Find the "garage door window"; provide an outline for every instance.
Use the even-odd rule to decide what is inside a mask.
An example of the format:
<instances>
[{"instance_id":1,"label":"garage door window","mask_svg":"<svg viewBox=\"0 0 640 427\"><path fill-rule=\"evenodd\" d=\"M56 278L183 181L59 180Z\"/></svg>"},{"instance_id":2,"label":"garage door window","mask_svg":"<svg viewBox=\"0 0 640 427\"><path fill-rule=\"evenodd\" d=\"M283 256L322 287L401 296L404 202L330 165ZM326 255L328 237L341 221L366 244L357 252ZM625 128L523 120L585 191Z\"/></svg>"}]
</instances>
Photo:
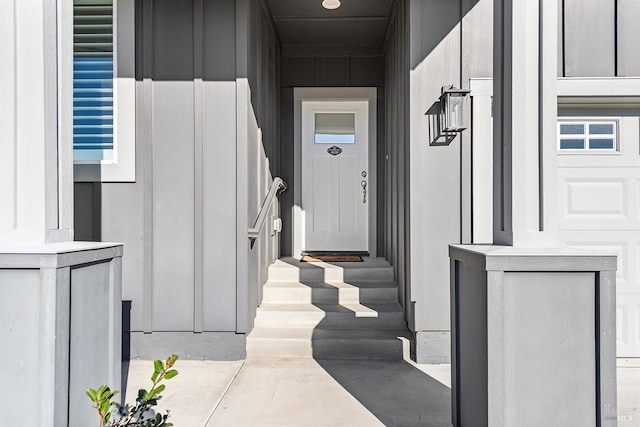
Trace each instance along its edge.
<instances>
[{"instance_id":1,"label":"garage door window","mask_svg":"<svg viewBox=\"0 0 640 427\"><path fill-rule=\"evenodd\" d=\"M596 151L617 151L618 147L617 148L616 121L560 121L558 124L558 130L559 150L563 151L567 150Z\"/></svg>"}]
</instances>

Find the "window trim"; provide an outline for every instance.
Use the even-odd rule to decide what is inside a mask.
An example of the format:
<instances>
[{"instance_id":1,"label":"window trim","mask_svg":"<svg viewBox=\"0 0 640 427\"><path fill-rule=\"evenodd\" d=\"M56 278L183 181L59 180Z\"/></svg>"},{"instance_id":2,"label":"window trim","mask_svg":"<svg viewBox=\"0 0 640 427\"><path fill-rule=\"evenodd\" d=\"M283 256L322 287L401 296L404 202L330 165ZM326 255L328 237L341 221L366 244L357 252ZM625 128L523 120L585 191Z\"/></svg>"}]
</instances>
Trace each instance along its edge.
<instances>
[{"instance_id":1,"label":"window trim","mask_svg":"<svg viewBox=\"0 0 640 427\"><path fill-rule=\"evenodd\" d=\"M135 134L136 129L135 82L135 0L113 0L113 58L114 66L113 89L113 104L114 112L113 131L114 135L112 159L92 162L84 161L74 161L74 182L136 182L136 157Z\"/></svg>"},{"instance_id":2,"label":"window trim","mask_svg":"<svg viewBox=\"0 0 640 427\"><path fill-rule=\"evenodd\" d=\"M620 154L620 140L619 135L620 121L620 117L584 116L563 116L557 118L557 131L556 129L557 142L556 149L559 154ZM613 138L614 148L590 148L589 140L597 136L597 134L590 134L588 129L591 124L613 124L614 128L613 134L609 134L603 135L609 138ZM584 125L585 129L584 133L575 135L585 140L585 144L584 148L561 148L561 143L562 139L572 139L570 134L560 134L561 125L568 124Z\"/></svg>"}]
</instances>

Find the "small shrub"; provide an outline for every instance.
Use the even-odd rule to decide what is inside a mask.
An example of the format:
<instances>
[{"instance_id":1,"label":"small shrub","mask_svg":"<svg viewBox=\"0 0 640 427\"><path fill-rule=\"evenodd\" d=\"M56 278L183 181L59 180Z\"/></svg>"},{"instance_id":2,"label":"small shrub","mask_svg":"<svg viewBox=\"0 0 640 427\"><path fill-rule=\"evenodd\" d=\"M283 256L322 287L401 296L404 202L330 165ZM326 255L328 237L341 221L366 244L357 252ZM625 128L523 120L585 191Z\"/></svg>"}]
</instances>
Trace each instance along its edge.
<instances>
[{"instance_id":1,"label":"small shrub","mask_svg":"<svg viewBox=\"0 0 640 427\"><path fill-rule=\"evenodd\" d=\"M107 385L100 386L97 390L89 389L86 392L99 414L99 427L123 427L127 426L136 427L168 427L174 424L167 422L169 411L165 414L156 414L153 408L161 397L160 393L165 390L165 385L160 383L164 380L169 380L178 375L178 371L172 368L179 357L174 354L167 358L166 363L159 360L154 360L154 372L151 377L152 385L150 390L140 389L134 405L122 405L111 400L118 392L117 390L111 391Z\"/></svg>"}]
</instances>

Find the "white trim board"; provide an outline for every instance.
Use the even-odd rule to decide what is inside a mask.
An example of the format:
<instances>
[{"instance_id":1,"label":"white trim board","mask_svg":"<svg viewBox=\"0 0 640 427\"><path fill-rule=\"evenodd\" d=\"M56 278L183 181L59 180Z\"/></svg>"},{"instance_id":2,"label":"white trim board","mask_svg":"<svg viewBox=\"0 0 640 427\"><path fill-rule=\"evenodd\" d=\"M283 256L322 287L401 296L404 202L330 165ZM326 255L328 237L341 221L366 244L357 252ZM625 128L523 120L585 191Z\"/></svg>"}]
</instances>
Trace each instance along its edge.
<instances>
[{"instance_id":1,"label":"white trim board","mask_svg":"<svg viewBox=\"0 0 640 427\"><path fill-rule=\"evenodd\" d=\"M558 104L564 104L594 104L609 104L613 105L640 104L640 78L611 77L609 78L559 78L557 87L558 91Z\"/></svg>"}]
</instances>

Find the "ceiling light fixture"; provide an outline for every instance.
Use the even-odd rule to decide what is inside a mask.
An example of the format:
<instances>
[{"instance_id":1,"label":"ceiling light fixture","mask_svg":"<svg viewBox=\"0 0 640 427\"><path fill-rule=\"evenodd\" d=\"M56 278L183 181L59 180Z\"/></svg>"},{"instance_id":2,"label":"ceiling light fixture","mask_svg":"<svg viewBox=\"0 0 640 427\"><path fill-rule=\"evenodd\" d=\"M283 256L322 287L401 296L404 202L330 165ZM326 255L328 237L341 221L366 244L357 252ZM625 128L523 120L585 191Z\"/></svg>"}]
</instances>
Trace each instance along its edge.
<instances>
[{"instance_id":1,"label":"ceiling light fixture","mask_svg":"<svg viewBox=\"0 0 640 427\"><path fill-rule=\"evenodd\" d=\"M322 5L325 9L333 10L339 8L341 4L342 3L338 0L323 0Z\"/></svg>"}]
</instances>

